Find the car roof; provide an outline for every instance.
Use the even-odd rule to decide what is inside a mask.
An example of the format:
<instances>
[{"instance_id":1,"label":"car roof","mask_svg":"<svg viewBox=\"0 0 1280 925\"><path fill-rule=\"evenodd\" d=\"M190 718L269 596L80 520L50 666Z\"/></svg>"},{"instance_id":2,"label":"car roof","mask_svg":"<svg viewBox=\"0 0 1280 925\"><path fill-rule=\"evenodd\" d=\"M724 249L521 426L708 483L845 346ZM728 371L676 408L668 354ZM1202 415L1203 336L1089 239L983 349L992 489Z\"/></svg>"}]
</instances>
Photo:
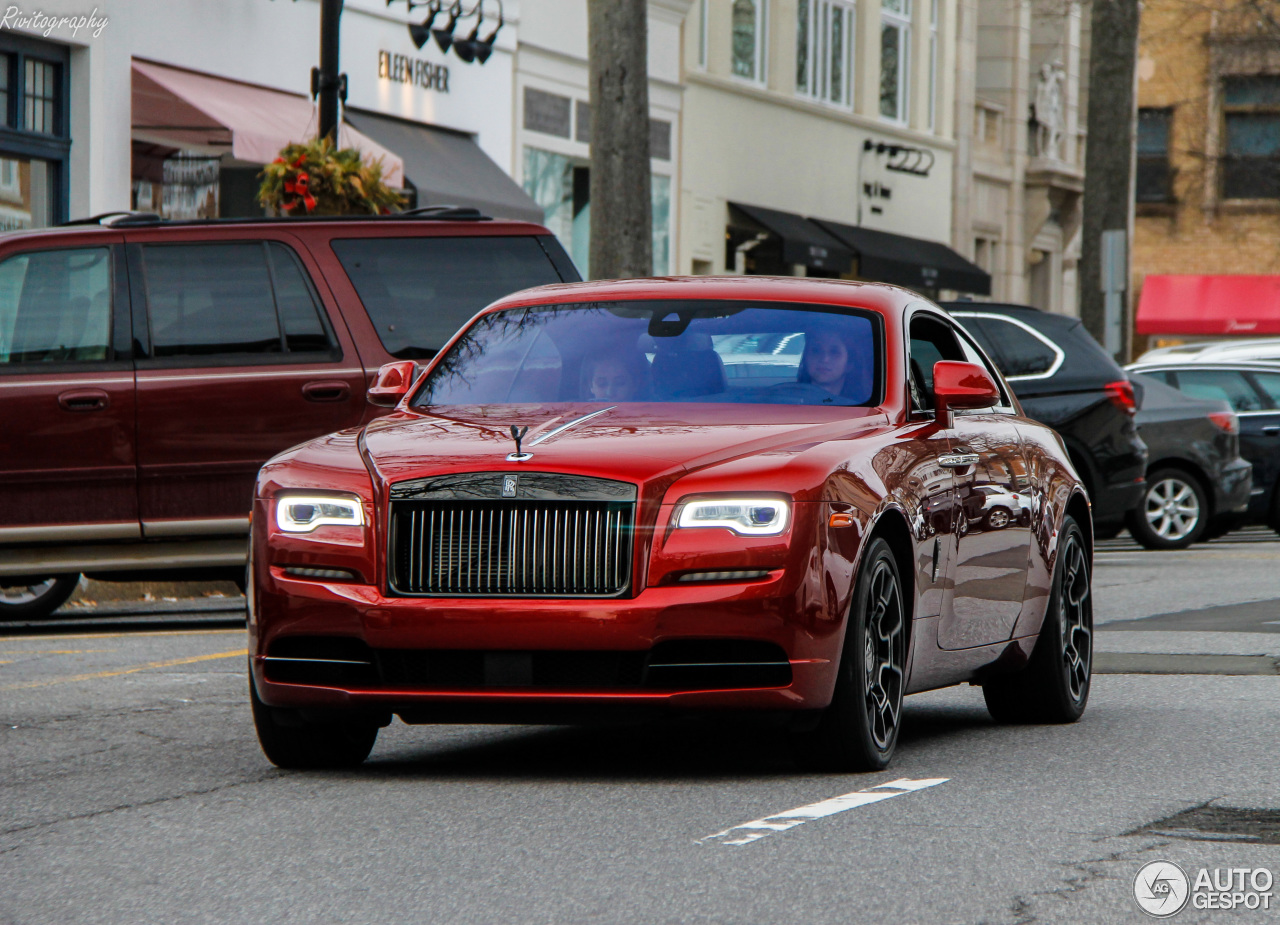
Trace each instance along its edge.
<instances>
[{"instance_id":1,"label":"car roof","mask_svg":"<svg viewBox=\"0 0 1280 925\"><path fill-rule=\"evenodd\" d=\"M527 289L499 300L486 309L486 313L524 306L590 301L691 300L754 300L854 306L890 313L912 303L929 304L915 291L888 284L817 278L791 277L735 276L660 277L553 284Z\"/></svg>"},{"instance_id":2,"label":"car roof","mask_svg":"<svg viewBox=\"0 0 1280 925\"><path fill-rule=\"evenodd\" d=\"M23 229L0 233L0 245L18 241L73 238L81 236L117 235L130 231L163 232L172 230L177 237L186 231L225 229L232 234L258 229L278 231L342 229L344 234L393 235L407 228L426 229L437 235L473 236L502 234L517 235L551 234L544 226L522 221L484 218L440 218L402 213L388 216L363 215L345 216L263 217L228 219L125 221L113 223L77 222L37 229Z\"/></svg>"}]
</instances>

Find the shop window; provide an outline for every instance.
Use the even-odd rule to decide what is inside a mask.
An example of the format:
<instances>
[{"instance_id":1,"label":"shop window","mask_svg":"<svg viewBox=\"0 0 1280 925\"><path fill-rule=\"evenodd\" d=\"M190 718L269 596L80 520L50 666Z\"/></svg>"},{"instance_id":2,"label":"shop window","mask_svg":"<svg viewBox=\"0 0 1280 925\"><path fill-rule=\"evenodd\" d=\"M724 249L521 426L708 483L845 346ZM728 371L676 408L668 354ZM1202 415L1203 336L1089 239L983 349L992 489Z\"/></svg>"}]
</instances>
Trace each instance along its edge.
<instances>
[{"instance_id":1,"label":"shop window","mask_svg":"<svg viewBox=\"0 0 1280 925\"><path fill-rule=\"evenodd\" d=\"M732 74L756 82L763 83L765 78L766 18L766 0L733 0L732 11Z\"/></svg>"},{"instance_id":2,"label":"shop window","mask_svg":"<svg viewBox=\"0 0 1280 925\"><path fill-rule=\"evenodd\" d=\"M565 247L583 277L590 278L589 254L590 246L590 173L587 165L568 156L531 147L524 147L523 188L544 211L544 223ZM671 272L670 253L670 177L655 173L651 177L651 195L653 246L653 271L656 276Z\"/></svg>"},{"instance_id":3,"label":"shop window","mask_svg":"<svg viewBox=\"0 0 1280 925\"><path fill-rule=\"evenodd\" d=\"M71 140L67 136L67 79L69 54L66 47L6 32L0 32L0 126L7 130L0 146L0 231L47 227L67 219L68 154Z\"/></svg>"},{"instance_id":4,"label":"shop window","mask_svg":"<svg viewBox=\"0 0 1280 925\"><path fill-rule=\"evenodd\" d=\"M796 85L799 94L844 107L852 106L852 81L854 54L856 5L845 0L798 0L797 23L797 62Z\"/></svg>"},{"instance_id":5,"label":"shop window","mask_svg":"<svg viewBox=\"0 0 1280 925\"><path fill-rule=\"evenodd\" d=\"M883 117L898 122L906 122L908 115L909 78L910 62L911 0L882 0L881 40L880 112Z\"/></svg>"},{"instance_id":6,"label":"shop window","mask_svg":"<svg viewBox=\"0 0 1280 925\"><path fill-rule=\"evenodd\" d=\"M1136 192L1136 201L1140 203L1165 203L1173 200L1171 186L1172 174L1169 154L1170 130L1172 119L1172 109L1141 108L1138 112Z\"/></svg>"},{"instance_id":7,"label":"shop window","mask_svg":"<svg viewBox=\"0 0 1280 925\"><path fill-rule=\"evenodd\" d=\"M1224 152L1221 160L1222 196L1226 199L1280 199L1280 76L1258 75L1245 77L1229 77L1224 80L1223 95L1224 123Z\"/></svg>"},{"instance_id":8,"label":"shop window","mask_svg":"<svg viewBox=\"0 0 1280 925\"><path fill-rule=\"evenodd\" d=\"M111 261L108 247L28 252L0 262L0 367L17 364L100 361L110 359L111 301Z\"/></svg>"}]
</instances>

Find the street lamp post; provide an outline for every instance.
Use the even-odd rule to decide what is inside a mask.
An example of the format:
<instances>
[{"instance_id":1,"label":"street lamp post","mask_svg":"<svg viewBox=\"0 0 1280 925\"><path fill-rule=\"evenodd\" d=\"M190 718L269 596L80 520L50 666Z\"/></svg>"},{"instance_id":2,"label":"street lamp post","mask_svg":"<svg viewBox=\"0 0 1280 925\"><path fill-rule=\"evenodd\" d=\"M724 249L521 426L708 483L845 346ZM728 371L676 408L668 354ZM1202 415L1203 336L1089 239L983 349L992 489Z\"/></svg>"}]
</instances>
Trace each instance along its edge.
<instances>
[{"instance_id":1,"label":"street lamp post","mask_svg":"<svg viewBox=\"0 0 1280 925\"><path fill-rule=\"evenodd\" d=\"M340 20L344 0L321 0L320 47L319 67L312 70L312 96L318 98L318 134L322 138L331 136L336 146L340 115L339 108L346 95L346 75L339 72L340 47Z\"/></svg>"}]
</instances>

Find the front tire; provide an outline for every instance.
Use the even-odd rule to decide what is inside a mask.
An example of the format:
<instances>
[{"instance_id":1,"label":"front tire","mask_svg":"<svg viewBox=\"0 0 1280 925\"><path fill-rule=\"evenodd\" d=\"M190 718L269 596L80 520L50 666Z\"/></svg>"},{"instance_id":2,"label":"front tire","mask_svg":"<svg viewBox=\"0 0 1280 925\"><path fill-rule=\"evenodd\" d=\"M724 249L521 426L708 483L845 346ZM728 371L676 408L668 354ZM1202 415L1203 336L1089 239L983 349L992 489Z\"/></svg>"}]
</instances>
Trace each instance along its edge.
<instances>
[{"instance_id":1,"label":"front tire","mask_svg":"<svg viewBox=\"0 0 1280 925\"><path fill-rule=\"evenodd\" d=\"M1207 498L1197 479L1180 469L1164 468L1150 474L1147 481L1147 489L1138 507L1130 512L1127 519L1131 535L1145 548L1156 550L1184 549L1201 539L1206 529L1209 511Z\"/></svg>"},{"instance_id":2,"label":"front tire","mask_svg":"<svg viewBox=\"0 0 1280 925\"><path fill-rule=\"evenodd\" d=\"M864 557L855 588L832 702L822 713L815 730L794 734L795 754L802 765L818 770L841 771L879 771L888 766L896 746L900 727L905 686L906 638L910 611L904 598L896 561L885 539L873 539Z\"/></svg>"},{"instance_id":3,"label":"front tire","mask_svg":"<svg viewBox=\"0 0 1280 925\"><path fill-rule=\"evenodd\" d=\"M1093 621L1090 582L1090 567L1084 535L1074 518L1065 516L1062 528L1051 593L1043 625L1028 664L1018 673L993 677L983 684L984 699L993 718L1004 723L1066 723L1078 720L1086 708L1091 682Z\"/></svg>"},{"instance_id":4,"label":"front tire","mask_svg":"<svg viewBox=\"0 0 1280 925\"><path fill-rule=\"evenodd\" d=\"M25 585L0 586L0 621L14 621L43 619L53 614L75 591L80 578L79 574L50 576L36 583Z\"/></svg>"},{"instance_id":5,"label":"front tire","mask_svg":"<svg viewBox=\"0 0 1280 925\"><path fill-rule=\"evenodd\" d=\"M380 728L376 724L343 718L321 723L306 721L298 711L274 708L261 703L251 677L249 683L253 718L261 747L265 755L274 765L286 769L340 769L356 767L366 759L376 740Z\"/></svg>"}]
</instances>

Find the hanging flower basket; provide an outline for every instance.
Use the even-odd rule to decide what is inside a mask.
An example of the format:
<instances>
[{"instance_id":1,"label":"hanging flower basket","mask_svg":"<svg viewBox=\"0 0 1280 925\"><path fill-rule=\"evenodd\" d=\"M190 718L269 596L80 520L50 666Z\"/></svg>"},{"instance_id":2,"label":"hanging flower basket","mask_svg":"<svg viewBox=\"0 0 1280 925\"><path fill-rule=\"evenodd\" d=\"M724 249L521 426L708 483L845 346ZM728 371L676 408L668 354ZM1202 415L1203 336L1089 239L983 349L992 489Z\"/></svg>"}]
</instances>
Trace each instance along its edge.
<instances>
[{"instance_id":1,"label":"hanging flower basket","mask_svg":"<svg viewBox=\"0 0 1280 925\"><path fill-rule=\"evenodd\" d=\"M282 149L279 156L258 175L262 178L257 201L277 214L294 215L387 214L405 204L405 198L383 182L381 159L366 165L357 149L350 148L336 149L328 137L299 144L291 144Z\"/></svg>"}]
</instances>

